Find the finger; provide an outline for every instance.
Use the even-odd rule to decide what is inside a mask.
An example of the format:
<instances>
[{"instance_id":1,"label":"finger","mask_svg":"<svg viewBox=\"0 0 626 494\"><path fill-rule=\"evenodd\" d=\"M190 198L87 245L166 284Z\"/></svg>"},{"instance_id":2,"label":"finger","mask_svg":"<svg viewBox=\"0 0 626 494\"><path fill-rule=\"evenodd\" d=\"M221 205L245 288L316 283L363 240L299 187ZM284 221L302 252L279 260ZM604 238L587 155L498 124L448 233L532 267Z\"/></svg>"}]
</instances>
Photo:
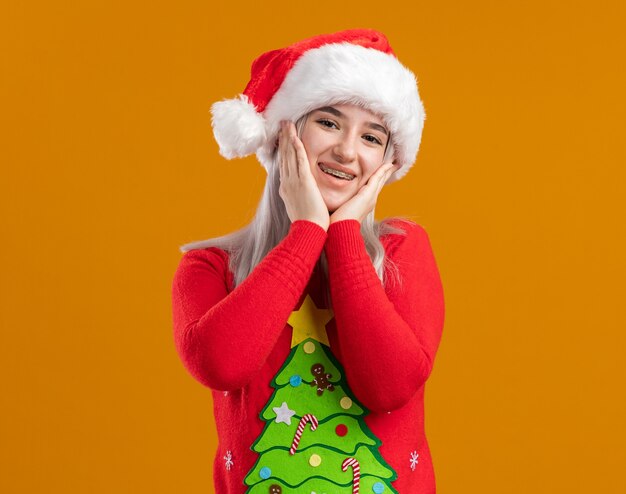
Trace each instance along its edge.
<instances>
[{"instance_id":1,"label":"finger","mask_svg":"<svg viewBox=\"0 0 626 494\"><path fill-rule=\"evenodd\" d=\"M388 162L390 163L386 163L381 167L382 171L380 176L381 180L384 179L388 178L388 177L394 170L395 166L392 163Z\"/></svg>"},{"instance_id":2,"label":"finger","mask_svg":"<svg viewBox=\"0 0 626 494\"><path fill-rule=\"evenodd\" d=\"M389 166L385 169L385 179L389 178L390 175L397 170L397 166L392 163L388 163Z\"/></svg>"},{"instance_id":3,"label":"finger","mask_svg":"<svg viewBox=\"0 0 626 494\"><path fill-rule=\"evenodd\" d=\"M387 170L387 163L384 163L377 169L375 171L370 177L367 183L378 184L382 179L385 175Z\"/></svg>"},{"instance_id":4,"label":"finger","mask_svg":"<svg viewBox=\"0 0 626 494\"><path fill-rule=\"evenodd\" d=\"M385 184L391 175L398 169L396 165L392 163L390 163L390 165L388 169L387 169L384 177L383 184Z\"/></svg>"},{"instance_id":5,"label":"finger","mask_svg":"<svg viewBox=\"0 0 626 494\"><path fill-rule=\"evenodd\" d=\"M384 183L386 184L391 176L401 168L401 166L394 162L392 162L391 165L392 165L389 170L388 173L387 177L385 178Z\"/></svg>"},{"instance_id":6,"label":"finger","mask_svg":"<svg viewBox=\"0 0 626 494\"><path fill-rule=\"evenodd\" d=\"M286 177L290 178L293 174L292 167L290 161L290 147L291 147L288 129L286 121L281 121L281 130L280 135L282 151L282 160L284 172Z\"/></svg>"},{"instance_id":7,"label":"finger","mask_svg":"<svg viewBox=\"0 0 626 494\"><path fill-rule=\"evenodd\" d=\"M379 180L377 186L377 195L378 195L386 183L392 172L394 171L395 167L393 164L389 163L388 165L380 175Z\"/></svg>"},{"instance_id":8,"label":"finger","mask_svg":"<svg viewBox=\"0 0 626 494\"><path fill-rule=\"evenodd\" d=\"M284 122L281 122L281 128L279 132L279 156L281 177L285 179L289 179L289 169L287 161L286 150L287 147L285 137L284 126Z\"/></svg>"},{"instance_id":9,"label":"finger","mask_svg":"<svg viewBox=\"0 0 626 494\"><path fill-rule=\"evenodd\" d=\"M292 139L292 143L296 154L299 176L302 177L306 176L311 175L310 167L306 151L302 142L297 135L293 135Z\"/></svg>"},{"instance_id":10,"label":"finger","mask_svg":"<svg viewBox=\"0 0 626 494\"><path fill-rule=\"evenodd\" d=\"M286 123L286 141L288 144L288 154L290 170L299 178L300 174L297 158L297 152L293 140L296 135L294 122L290 121Z\"/></svg>"}]
</instances>

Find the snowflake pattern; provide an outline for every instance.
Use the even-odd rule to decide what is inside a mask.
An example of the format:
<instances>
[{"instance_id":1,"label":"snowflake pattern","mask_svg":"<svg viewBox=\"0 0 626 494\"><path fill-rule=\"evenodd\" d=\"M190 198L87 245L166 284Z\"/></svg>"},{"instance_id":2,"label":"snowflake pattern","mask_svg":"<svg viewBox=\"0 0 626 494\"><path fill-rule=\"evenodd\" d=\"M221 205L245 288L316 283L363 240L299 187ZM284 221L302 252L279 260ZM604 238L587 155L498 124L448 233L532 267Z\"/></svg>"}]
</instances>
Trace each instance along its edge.
<instances>
[{"instance_id":1,"label":"snowflake pattern","mask_svg":"<svg viewBox=\"0 0 626 494\"><path fill-rule=\"evenodd\" d=\"M413 451L411 454L410 462L412 471L415 471L416 466L418 463L418 455L417 451Z\"/></svg>"},{"instance_id":2,"label":"snowflake pattern","mask_svg":"<svg viewBox=\"0 0 626 494\"><path fill-rule=\"evenodd\" d=\"M232 460L232 454L230 450L228 450L223 458L225 461L225 466L227 470L230 470L233 464L234 464Z\"/></svg>"}]
</instances>

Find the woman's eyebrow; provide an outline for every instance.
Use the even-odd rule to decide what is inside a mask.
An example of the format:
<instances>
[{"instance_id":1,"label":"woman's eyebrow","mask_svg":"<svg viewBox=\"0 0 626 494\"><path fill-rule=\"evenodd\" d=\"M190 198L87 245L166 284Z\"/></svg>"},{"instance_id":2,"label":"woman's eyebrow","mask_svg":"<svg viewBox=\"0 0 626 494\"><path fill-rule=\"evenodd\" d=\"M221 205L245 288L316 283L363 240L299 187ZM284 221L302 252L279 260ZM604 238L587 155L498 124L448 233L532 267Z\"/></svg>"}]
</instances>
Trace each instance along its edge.
<instances>
[{"instance_id":1,"label":"woman's eyebrow","mask_svg":"<svg viewBox=\"0 0 626 494\"><path fill-rule=\"evenodd\" d=\"M342 113L338 110L332 107L328 106L327 107L323 107L318 109L318 111L326 112L332 114L337 117L344 117L344 114Z\"/></svg>"},{"instance_id":2,"label":"woman's eyebrow","mask_svg":"<svg viewBox=\"0 0 626 494\"><path fill-rule=\"evenodd\" d=\"M334 107L326 106L328 107L320 107L317 111L329 113L339 118L345 117L345 115ZM381 125L377 124L373 122L367 122L366 125L370 128L381 132L386 135L388 135L388 130Z\"/></svg>"},{"instance_id":3,"label":"woman's eyebrow","mask_svg":"<svg viewBox=\"0 0 626 494\"><path fill-rule=\"evenodd\" d=\"M386 135L388 135L388 130L384 127L378 124L371 122L367 122L367 126L374 130L377 130L381 132Z\"/></svg>"}]
</instances>

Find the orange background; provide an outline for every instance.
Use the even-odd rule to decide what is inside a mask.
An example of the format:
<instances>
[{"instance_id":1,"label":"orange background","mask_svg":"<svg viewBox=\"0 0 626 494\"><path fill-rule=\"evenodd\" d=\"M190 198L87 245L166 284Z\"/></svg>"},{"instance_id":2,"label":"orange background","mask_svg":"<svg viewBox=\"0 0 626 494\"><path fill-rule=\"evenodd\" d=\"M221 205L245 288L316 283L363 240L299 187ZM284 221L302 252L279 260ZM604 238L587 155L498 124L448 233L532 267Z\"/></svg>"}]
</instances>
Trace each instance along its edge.
<instances>
[{"instance_id":1,"label":"orange background","mask_svg":"<svg viewBox=\"0 0 626 494\"><path fill-rule=\"evenodd\" d=\"M491 1L398 3L362 1L292 2L281 4L141 1L35 2L6 4L0 17L2 212L0 491L10 493L137 493L211 493L215 439L210 391L187 374L176 354L172 337L170 287L182 243L227 233L251 220L266 175L254 158L227 162L220 157L210 129L210 104L243 91L254 56L311 35L353 27L371 27L385 31L401 61L418 75L427 118L421 150L411 174L382 191L376 215L410 214L428 230L446 291L446 323L435 369L427 387L425 419L440 493L625 493L625 421L624 208L625 119L624 2Z\"/></svg>"}]
</instances>

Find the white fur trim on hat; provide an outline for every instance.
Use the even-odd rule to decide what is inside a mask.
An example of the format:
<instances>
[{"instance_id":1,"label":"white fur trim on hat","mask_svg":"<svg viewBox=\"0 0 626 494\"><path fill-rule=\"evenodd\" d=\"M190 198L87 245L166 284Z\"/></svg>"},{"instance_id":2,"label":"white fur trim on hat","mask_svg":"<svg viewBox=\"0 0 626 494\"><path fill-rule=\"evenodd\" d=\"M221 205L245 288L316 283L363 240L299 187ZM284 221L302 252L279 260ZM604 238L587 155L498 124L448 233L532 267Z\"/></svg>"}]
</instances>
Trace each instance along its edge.
<instances>
[{"instance_id":1,"label":"white fur trim on hat","mask_svg":"<svg viewBox=\"0 0 626 494\"><path fill-rule=\"evenodd\" d=\"M254 106L245 95L240 95L238 98L220 101L213 104L211 108L214 135L219 146L220 155L228 159L247 156L254 153L265 143L266 137L265 126L266 122L262 115L257 112Z\"/></svg>"}]
</instances>

